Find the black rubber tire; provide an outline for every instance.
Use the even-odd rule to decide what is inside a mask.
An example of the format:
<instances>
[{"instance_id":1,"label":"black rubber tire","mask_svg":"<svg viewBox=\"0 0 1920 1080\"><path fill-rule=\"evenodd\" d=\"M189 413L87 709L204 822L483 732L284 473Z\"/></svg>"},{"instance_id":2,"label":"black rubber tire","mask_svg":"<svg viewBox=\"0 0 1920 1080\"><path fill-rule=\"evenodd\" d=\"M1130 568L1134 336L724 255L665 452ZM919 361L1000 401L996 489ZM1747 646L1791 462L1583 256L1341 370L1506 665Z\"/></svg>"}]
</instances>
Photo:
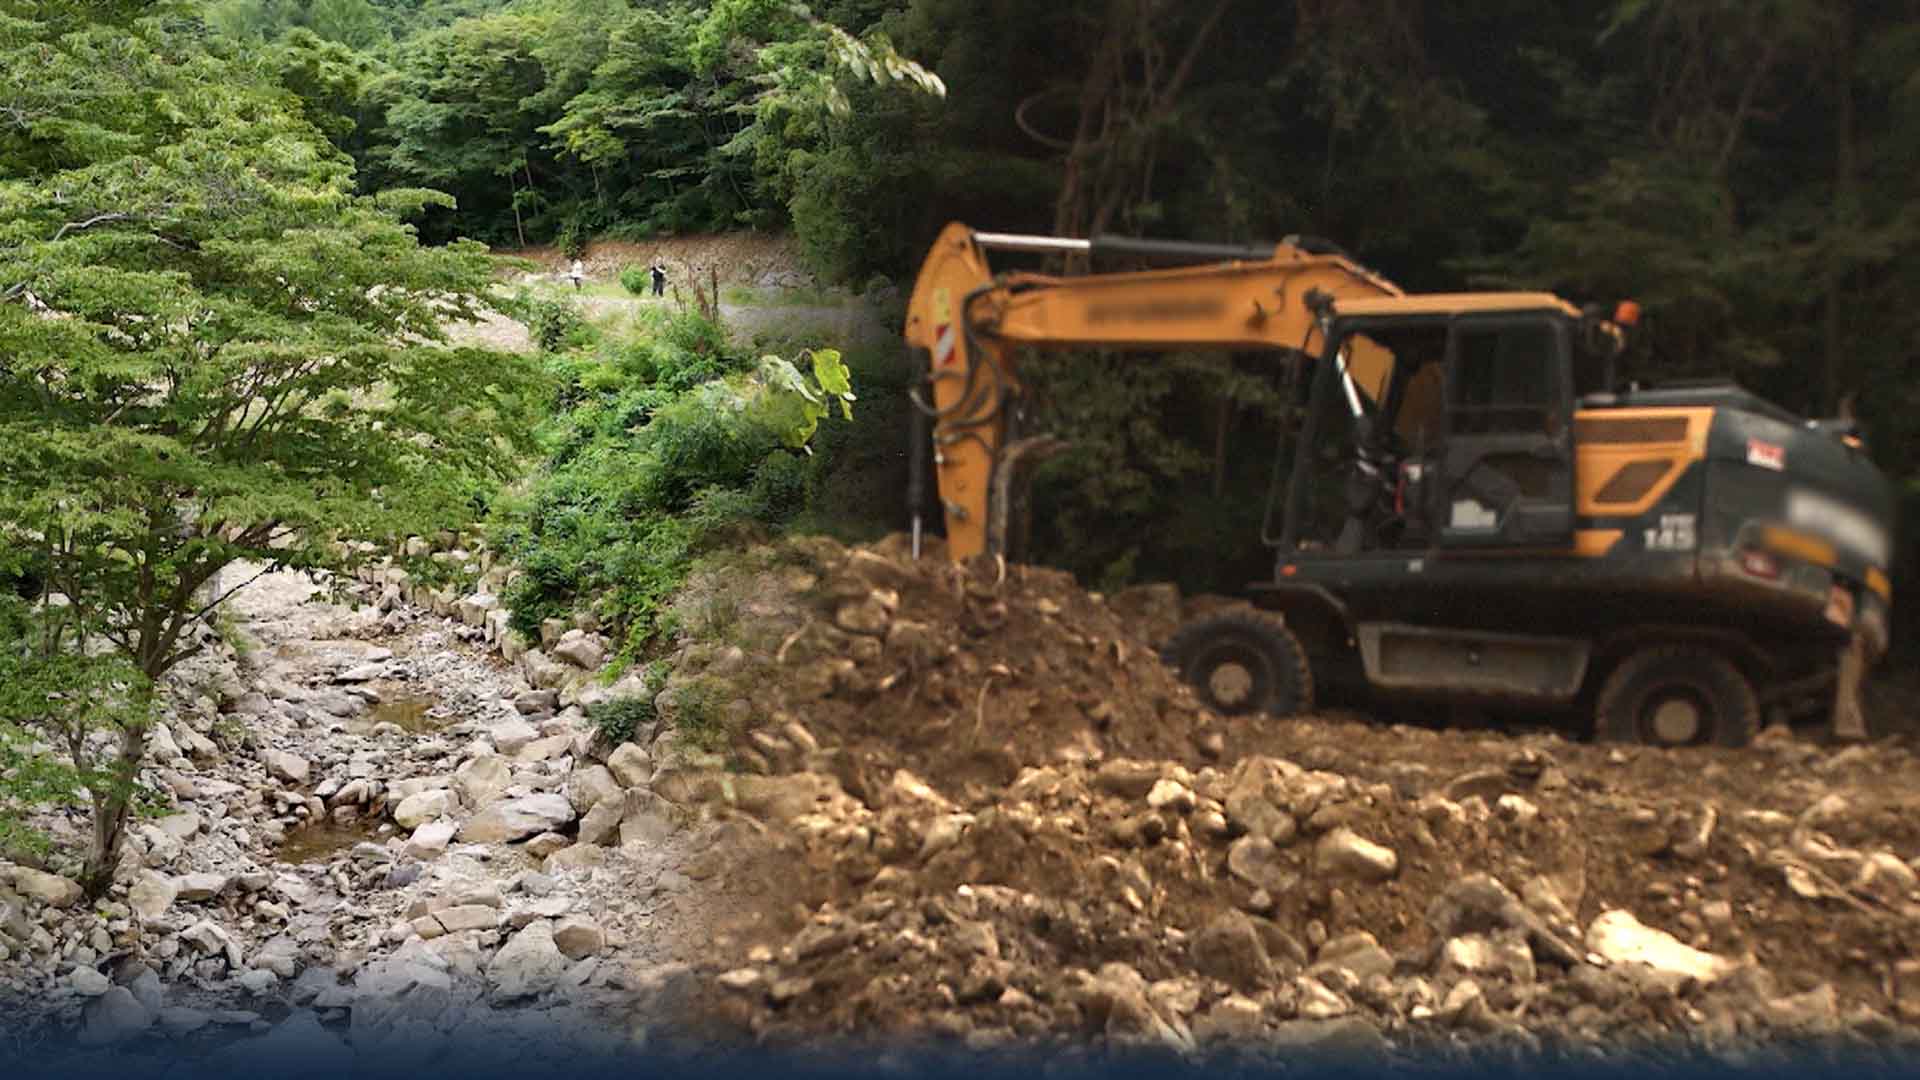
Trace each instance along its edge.
<instances>
[{"instance_id":1,"label":"black rubber tire","mask_svg":"<svg viewBox=\"0 0 1920 1080\"><path fill-rule=\"evenodd\" d=\"M1285 716L1309 712L1313 708L1314 686L1309 660L1299 641L1280 620L1255 612L1231 611L1196 620L1176 630L1160 654L1185 682L1193 686L1201 700L1218 715L1235 716L1264 712ZM1246 694L1231 702L1218 698L1211 677L1230 663L1244 668L1250 681Z\"/></svg>"},{"instance_id":2,"label":"black rubber tire","mask_svg":"<svg viewBox=\"0 0 1920 1080\"><path fill-rule=\"evenodd\" d=\"M1707 745L1738 749L1751 742L1760 727L1760 711L1753 685L1729 659L1712 648L1689 645L1666 645L1645 648L1625 658L1607 678L1595 702L1596 737L1604 741L1637 743L1660 747ZM1687 699L1698 711L1698 733L1683 742L1664 740L1652 729L1652 714L1658 706L1677 697Z\"/></svg>"}]
</instances>

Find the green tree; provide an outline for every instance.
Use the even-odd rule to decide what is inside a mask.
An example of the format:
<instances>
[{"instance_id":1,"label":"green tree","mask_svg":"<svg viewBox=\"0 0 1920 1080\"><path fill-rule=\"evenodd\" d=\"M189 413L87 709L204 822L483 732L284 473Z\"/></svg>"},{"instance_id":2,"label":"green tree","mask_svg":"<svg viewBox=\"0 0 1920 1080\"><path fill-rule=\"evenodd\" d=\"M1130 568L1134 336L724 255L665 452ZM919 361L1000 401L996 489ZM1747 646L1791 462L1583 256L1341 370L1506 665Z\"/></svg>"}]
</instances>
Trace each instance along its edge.
<instances>
[{"instance_id":1,"label":"green tree","mask_svg":"<svg viewBox=\"0 0 1920 1080\"><path fill-rule=\"evenodd\" d=\"M441 320L476 315L490 270L478 244L425 249L395 216L441 199L422 190L354 197L349 167L274 90L204 52L171 3L122 25L85 24L70 14L90 7L0 1L0 81L12 88L0 155L12 165L0 195L0 539L56 596L38 607L31 633L7 643L5 706L8 724L64 738L93 802L95 828L81 880L97 896L111 880L143 748L152 685L198 647L192 626L242 583L218 577L236 561L305 569L349 565L355 540L381 541L466 518L475 492L500 478L523 443L531 375L518 359L445 346Z\"/></svg>"}]
</instances>

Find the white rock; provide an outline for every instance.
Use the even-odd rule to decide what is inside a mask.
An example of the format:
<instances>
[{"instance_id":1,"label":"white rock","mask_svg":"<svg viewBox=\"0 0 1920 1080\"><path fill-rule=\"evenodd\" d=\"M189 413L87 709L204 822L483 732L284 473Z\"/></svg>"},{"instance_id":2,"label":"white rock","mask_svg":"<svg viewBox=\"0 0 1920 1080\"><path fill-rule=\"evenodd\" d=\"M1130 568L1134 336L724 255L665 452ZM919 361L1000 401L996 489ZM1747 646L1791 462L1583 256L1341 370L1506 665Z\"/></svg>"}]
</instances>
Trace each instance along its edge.
<instances>
[{"instance_id":1,"label":"white rock","mask_svg":"<svg viewBox=\"0 0 1920 1080\"><path fill-rule=\"evenodd\" d=\"M627 813L624 796L617 796L603 799L587 811L581 818L576 840L580 845L601 845L609 843L616 834Z\"/></svg>"},{"instance_id":2,"label":"white rock","mask_svg":"<svg viewBox=\"0 0 1920 1080\"><path fill-rule=\"evenodd\" d=\"M541 793L494 803L466 822L457 834L460 840L471 843L495 843L510 842L557 829L574 820L574 811L565 796L555 793Z\"/></svg>"},{"instance_id":3,"label":"white rock","mask_svg":"<svg viewBox=\"0 0 1920 1080\"><path fill-rule=\"evenodd\" d=\"M70 974L70 984L76 993L84 997L95 998L107 993L113 986L112 979L89 966L81 965Z\"/></svg>"},{"instance_id":4,"label":"white rock","mask_svg":"<svg viewBox=\"0 0 1920 1080\"><path fill-rule=\"evenodd\" d=\"M301 756L287 752L274 750L264 753L263 759L271 775L289 784L302 785L306 783L310 774L311 767L309 762Z\"/></svg>"},{"instance_id":5,"label":"white rock","mask_svg":"<svg viewBox=\"0 0 1920 1080\"><path fill-rule=\"evenodd\" d=\"M595 764L587 767L576 769L568 778L566 789L570 803L577 813L584 815L603 800L623 797L622 786L606 765Z\"/></svg>"},{"instance_id":6,"label":"white rock","mask_svg":"<svg viewBox=\"0 0 1920 1080\"><path fill-rule=\"evenodd\" d=\"M357 665L342 672L335 677L336 683L362 683L371 681L381 678L385 673L385 664L376 662L370 662Z\"/></svg>"},{"instance_id":7,"label":"white rock","mask_svg":"<svg viewBox=\"0 0 1920 1080\"><path fill-rule=\"evenodd\" d=\"M540 737L536 729L516 715L499 721L490 728L487 735L500 754L513 755Z\"/></svg>"},{"instance_id":8,"label":"white rock","mask_svg":"<svg viewBox=\"0 0 1920 1080\"><path fill-rule=\"evenodd\" d=\"M154 827L173 840L184 842L198 833L204 825L204 820L199 814L191 812L183 812L166 816L155 821Z\"/></svg>"},{"instance_id":9,"label":"white rock","mask_svg":"<svg viewBox=\"0 0 1920 1080\"><path fill-rule=\"evenodd\" d=\"M457 809L457 801L453 792L445 790L428 790L404 798L393 810L394 821L404 829L415 830L437 819L453 814Z\"/></svg>"},{"instance_id":10,"label":"white rock","mask_svg":"<svg viewBox=\"0 0 1920 1080\"><path fill-rule=\"evenodd\" d=\"M176 898L182 901L194 902L216 898L227 890L231 880L226 875L214 873L191 873L175 879Z\"/></svg>"},{"instance_id":11,"label":"white rock","mask_svg":"<svg viewBox=\"0 0 1920 1080\"><path fill-rule=\"evenodd\" d=\"M152 921L164 915L177 898L178 889L170 878L154 871L143 869L129 890L128 902L134 913L144 921Z\"/></svg>"},{"instance_id":12,"label":"white rock","mask_svg":"<svg viewBox=\"0 0 1920 1080\"><path fill-rule=\"evenodd\" d=\"M499 913L496 907L483 904L465 904L436 911L434 916L447 933L479 929L492 929L498 925Z\"/></svg>"},{"instance_id":13,"label":"white rock","mask_svg":"<svg viewBox=\"0 0 1920 1080\"><path fill-rule=\"evenodd\" d=\"M268 993L277 987L280 978L274 972L262 969L254 969L239 974L237 981L243 989L256 996Z\"/></svg>"},{"instance_id":14,"label":"white rock","mask_svg":"<svg viewBox=\"0 0 1920 1080\"><path fill-rule=\"evenodd\" d=\"M607 767L616 781L624 787L630 788L643 786L651 780L654 766L652 758L644 749L633 743L624 743L612 752L607 761Z\"/></svg>"},{"instance_id":15,"label":"white rock","mask_svg":"<svg viewBox=\"0 0 1920 1080\"><path fill-rule=\"evenodd\" d=\"M1737 965L1728 959L1690 947L1665 932L1642 925L1632 913L1618 909L1605 912L1590 925L1586 936L1588 949L1614 964L1643 963L1660 972L1688 976L1704 984L1714 982L1734 969Z\"/></svg>"},{"instance_id":16,"label":"white rock","mask_svg":"<svg viewBox=\"0 0 1920 1080\"><path fill-rule=\"evenodd\" d=\"M1321 870L1350 875L1369 881L1381 881L1393 877L1398 867L1397 855L1393 850L1367 840L1349 829L1343 827L1335 829L1322 837L1316 847L1316 859Z\"/></svg>"},{"instance_id":17,"label":"white rock","mask_svg":"<svg viewBox=\"0 0 1920 1080\"><path fill-rule=\"evenodd\" d=\"M77 883L67 878L25 867L13 867L12 872L12 882L15 889L26 897L38 900L56 909L64 909L72 906L82 898L83 891Z\"/></svg>"},{"instance_id":18,"label":"white rock","mask_svg":"<svg viewBox=\"0 0 1920 1080\"><path fill-rule=\"evenodd\" d=\"M1494 808L1498 816L1522 826L1529 825L1538 819L1540 812L1537 806L1528 800L1516 794L1509 793L1499 796Z\"/></svg>"},{"instance_id":19,"label":"white rock","mask_svg":"<svg viewBox=\"0 0 1920 1080\"><path fill-rule=\"evenodd\" d=\"M526 762L540 762L563 756L571 752L574 741L574 735L568 732L537 739L523 746L515 756L516 760Z\"/></svg>"},{"instance_id":20,"label":"white rock","mask_svg":"<svg viewBox=\"0 0 1920 1080\"><path fill-rule=\"evenodd\" d=\"M505 759L495 754L484 754L466 762L454 773L453 786L467 806L482 807L494 802L506 789L511 781L510 767Z\"/></svg>"},{"instance_id":21,"label":"white rock","mask_svg":"<svg viewBox=\"0 0 1920 1080\"><path fill-rule=\"evenodd\" d=\"M1156 780L1147 797L1147 803L1153 810L1170 809L1182 814L1191 812L1197 804L1196 796L1189 788L1175 780L1167 779Z\"/></svg>"},{"instance_id":22,"label":"white rock","mask_svg":"<svg viewBox=\"0 0 1920 1080\"><path fill-rule=\"evenodd\" d=\"M605 945L605 933L594 920L584 916L574 915L560 919L553 929L553 940L562 955L571 960L578 960L597 954Z\"/></svg>"},{"instance_id":23,"label":"white rock","mask_svg":"<svg viewBox=\"0 0 1920 1080\"><path fill-rule=\"evenodd\" d=\"M418 826L404 846L404 855L414 859L424 861L434 858L444 852L458 830L457 824L450 821L429 821Z\"/></svg>"},{"instance_id":24,"label":"white rock","mask_svg":"<svg viewBox=\"0 0 1920 1080\"><path fill-rule=\"evenodd\" d=\"M579 668L590 671L598 669L605 662L605 650L595 638L583 636L569 641L565 641L555 647L552 653L557 657Z\"/></svg>"},{"instance_id":25,"label":"white rock","mask_svg":"<svg viewBox=\"0 0 1920 1080\"><path fill-rule=\"evenodd\" d=\"M568 963L554 941L552 923L542 920L529 924L496 953L485 969L493 1000L503 1002L538 996L555 988Z\"/></svg>"}]
</instances>

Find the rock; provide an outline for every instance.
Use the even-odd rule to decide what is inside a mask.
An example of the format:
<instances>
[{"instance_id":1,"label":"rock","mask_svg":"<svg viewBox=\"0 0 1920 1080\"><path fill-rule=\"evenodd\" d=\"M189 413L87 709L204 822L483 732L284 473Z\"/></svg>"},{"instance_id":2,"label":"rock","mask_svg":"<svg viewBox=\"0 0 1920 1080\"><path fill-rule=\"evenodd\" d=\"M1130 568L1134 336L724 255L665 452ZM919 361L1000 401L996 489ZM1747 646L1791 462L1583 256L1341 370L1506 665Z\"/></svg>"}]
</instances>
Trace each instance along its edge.
<instances>
[{"instance_id":1,"label":"rock","mask_svg":"<svg viewBox=\"0 0 1920 1080\"><path fill-rule=\"evenodd\" d=\"M146 1030L152 1023L154 1018L126 987L114 986L89 1002L83 1012L83 1026L78 1041L85 1046L110 1046L123 1042Z\"/></svg>"},{"instance_id":2,"label":"rock","mask_svg":"<svg viewBox=\"0 0 1920 1080\"><path fill-rule=\"evenodd\" d=\"M540 649L530 649L521 656L520 665L528 680L536 689L559 690L571 676L574 670L569 665L554 660Z\"/></svg>"},{"instance_id":3,"label":"rock","mask_svg":"<svg viewBox=\"0 0 1920 1080\"><path fill-rule=\"evenodd\" d=\"M1316 979L1308 976L1302 976L1294 981L1298 997L1297 1013L1301 1018L1309 1020L1326 1020L1345 1015L1351 1010L1350 1004Z\"/></svg>"},{"instance_id":4,"label":"rock","mask_svg":"<svg viewBox=\"0 0 1920 1080\"><path fill-rule=\"evenodd\" d=\"M1536 968L1531 951L1523 940L1513 937L1496 940L1480 934L1472 934L1449 940L1442 950L1440 968L1441 975L1468 974L1478 976L1499 975L1518 983L1532 983L1536 975ZM1510 936L1519 931L1506 931Z\"/></svg>"},{"instance_id":5,"label":"rock","mask_svg":"<svg viewBox=\"0 0 1920 1080\"><path fill-rule=\"evenodd\" d=\"M560 833L547 832L535 836L525 842L524 849L533 858L544 859L570 846L573 842Z\"/></svg>"},{"instance_id":6,"label":"rock","mask_svg":"<svg viewBox=\"0 0 1920 1080\"><path fill-rule=\"evenodd\" d=\"M304 757L288 752L275 750L271 750L262 755L270 775L289 784L297 786L306 784L311 770L310 764Z\"/></svg>"},{"instance_id":7,"label":"rock","mask_svg":"<svg viewBox=\"0 0 1920 1080\"><path fill-rule=\"evenodd\" d=\"M505 1002L538 996L555 988L567 965L566 959L555 943L552 923L541 919L522 929L496 953L485 969L493 1001Z\"/></svg>"},{"instance_id":8,"label":"rock","mask_svg":"<svg viewBox=\"0 0 1920 1080\"><path fill-rule=\"evenodd\" d=\"M582 768L576 768L569 776L566 787L567 797L577 814L584 815L604 800L622 798L624 794L622 785L606 765L595 764Z\"/></svg>"},{"instance_id":9,"label":"rock","mask_svg":"<svg viewBox=\"0 0 1920 1080\"><path fill-rule=\"evenodd\" d=\"M623 743L608 756L606 767L620 786L628 788L643 787L651 780L654 769L653 759L644 749L633 743Z\"/></svg>"},{"instance_id":10,"label":"rock","mask_svg":"<svg viewBox=\"0 0 1920 1080\"><path fill-rule=\"evenodd\" d=\"M510 768L505 759L495 754L484 754L462 764L454 774L453 787L465 805L472 807L483 807L495 801L505 790L511 782Z\"/></svg>"},{"instance_id":11,"label":"rock","mask_svg":"<svg viewBox=\"0 0 1920 1080\"><path fill-rule=\"evenodd\" d=\"M840 605L835 613L834 622L838 628L849 633L880 637L886 635L891 619L891 612L876 594L863 600L849 601Z\"/></svg>"},{"instance_id":12,"label":"rock","mask_svg":"<svg viewBox=\"0 0 1920 1080\"><path fill-rule=\"evenodd\" d=\"M369 682L380 678L385 674L386 664L378 662L358 664L337 674L334 681L343 684L353 684Z\"/></svg>"},{"instance_id":13,"label":"rock","mask_svg":"<svg viewBox=\"0 0 1920 1080\"><path fill-rule=\"evenodd\" d=\"M1316 968L1327 966L1350 972L1357 981L1377 976L1391 975L1396 965L1393 956L1380 946L1372 934L1365 931L1356 931L1328 941L1318 950Z\"/></svg>"},{"instance_id":14,"label":"rock","mask_svg":"<svg viewBox=\"0 0 1920 1080\"><path fill-rule=\"evenodd\" d=\"M1530 801L1519 795L1511 793L1499 796L1494 807L1496 815L1503 819L1524 827L1533 824L1540 816L1540 809Z\"/></svg>"},{"instance_id":15,"label":"rock","mask_svg":"<svg viewBox=\"0 0 1920 1080\"><path fill-rule=\"evenodd\" d=\"M1366 881L1384 881L1394 876L1398 869L1398 858L1393 850L1367 840L1348 828L1337 828L1323 836L1316 846L1316 865L1321 872L1350 876Z\"/></svg>"},{"instance_id":16,"label":"rock","mask_svg":"<svg viewBox=\"0 0 1920 1080\"><path fill-rule=\"evenodd\" d=\"M53 908L64 909L71 907L82 898L83 892L79 884L67 878L25 867L13 867L12 872L12 883L14 888L25 897L39 901Z\"/></svg>"},{"instance_id":17,"label":"rock","mask_svg":"<svg viewBox=\"0 0 1920 1080\"><path fill-rule=\"evenodd\" d=\"M499 912L496 907L483 904L463 904L439 910L431 915L447 933L455 933L470 930L492 929L499 924Z\"/></svg>"},{"instance_id":18,"label":"rock","mask_svg":"<svg viewBox=\"0 0 1920 1080\"><path fill-rule=\"evenodd\" d=\"M231 881L226 875L212 873L191 873L175 879L177 900L190 902L214 899L226 891Z\"/></svg>"},{"instance_id":19,"label":"rock","mask_svg":"<svg viewBox=\"0 0 1920 1080\"><path fill-rule=\"evenodd\" d=\"M1298 876L1288 865L1278 848L1264 836L1248 835L1238 840L1229 848L1227 864L1230 873L1253 887L1277 896L1292 892L1298 883Z\"/></svg>"},{"instance_id":20,"label":"rock","mask_svg":"<svg viewBox=\"0 0 1920 1080\"><path fill-rule=\"evenodd\" d=\"M553 873L574 869L587 868L604 864L608 855L608 849L596 845L576 843L555 851L546 857L543 866L546 871Z\"/></svg>"},{"instance_id":21,"label":"rock","mask_svg":"<svg viewBox=\"0 0 1920 1080\"><path fill-rule=\"evenodd\" d=\"M581 818L576 838L578 844L591 846L608 844L617 836L620 825L627 812L624 795L602 799L591 807Z\"/></svg>"},{"instance_id":22,"label":"rock","mask_svg":"<svg viewBox=\"0 0 1920 1080\"><path fill-rule=\"evenodd\" d=\"M516 710L523 715L533 715L554 712L559 706L559 694L552 690L530 690L517 695L514 699L513 704Z\"/></svg>"},{"instance_id":23,"label":"rock","mask_svg":"<svg viewBox=\"0 0 1920 1080\"><path fill-rule=\"evenodd\" d=\"M204 824L204 820L200 814L192 812L183 812L162 817L155 821L154 827L171 839L184 842L200 832Z\"/></svg>"},{"instance_id":24,"label":"rock","mask_svg":"<svg viewBox=\"0 0 1920 1080\"><path fill-rule=\"evenodd\" d=\"M579 960L598 954L605 945L605 933L596 922L584 916L573 915L562 918L553 926L552 939L561 954L570 960Z\"/></svg>"},{"instance_id":25,"label":"rock","mask_svg":"<svg viewBox=\"0 0 1920 1080\"><path fill-rule=\"evenodd\" d=\"M539 737L539 732L525 720L515 716L498 721L488 729L488 738L501 755L514 755Z\"/></svg>"},{"instance_id":26,"label":"rock","mask_svg":"<svg viewBox=\"0 0 1920 1080\"><path fill-rule=\"evenodd\" d=\"M1156 810L1170 810L1176 813L1185 814L1192 812L1197 806L1197 799L1193 791L1177 781L1169 779L1157 780L1146 796L1149 807Z\"/></svg>"},{"instance_id":27,"label":"rock","mask_svg":"<svg viewBox=\"0 0 1920 1080\"><path fill-rule=\"evenodd\" d=\"M205 1011L188 1007L173 1006L160 1009L157 1014L160 1025L167 1033L175 1035L187 1034L202 1029L212 1022L212 1015Z\"/></svg>"},{"instance_id":28,"label":"rock","mask_svg":"<svg viewBox=\"0 0 1920 1080\"><path fill-rule=\"evenodd\" d=\"M1541 916L1529 909L1500 881L1484 873L1475 873L1457 881L1428 905L1426 920L1434 932L1436 949L1447 940L1464 935L1510 929L1523 931L1536 956L1568 967L1582 964L1586 952L1552 930Z\"/></svg>"},{"instance_id":29,"label":"rock","mask_svg":"<svg viewBox=\"0 0 1920 1080\"><path fill-rule=\"evenodd\" d=\"M91 967L83 965L74 969L69 978L69 984L76 993L86 998L96 998L108 992L114 985L112 980L106 975Z\"/></svg>"},{"instance_id":30,"label":"rock","mask_svg":"<svg viewBox=\"0 0 1920 1080\"><path fill-rule=\"evenodd\" d=\"M173 881L165 875L151 870L142 870L128 891L128 902L135 915L143 921L151 921L161 918L178 897L178 890Z\"/></svg>"},{"instance_id":31,"label":"rock","mask_svg":"<svg viewBox=\"0 0 1920 1080\"><path fill-rule=\"evenodd\" d=\"M1264 1010L1257 1002L1238 994L1232 994L1211 1006L1193 1025L1193 1032L1197 1040L1208 1043L1250 1040L1262 1031L1264 1024Z\"/></svg>"},{"instance_id":32,"label":"rock","mask_svg":"<svg viewBox=\"0 0 1920 1080\"><path fill-rule=\"evenodd\" d=\"M549 760L571 753L576 736L568 732L537 739L521 748L515 756L516 760L526 762L537 762Z\"/></svg>"},{"instance_id":33,"label":"rock","mask_svg":"<svg viewBox=\"0 0 1920 1080\"><path fill-rule=\"evenodd\" d=\"M1161 767L1156 763L1121 758L1108 761L1100 767L1093 780L1095 788L1126 799L1138 799L1147 796L1161 777Z\"/></svg>"},{"instance_id":34,"label":"rock","mask_svg":"<svg viewBox=\"0 0 1920 1080\"><path fill-rule=\"evenodd\" d=\"M1892 853L1882 851L1868 856L1862 863L1852 882L1852 888L1889 903L1897 903L1905 899L1920 883L1920 877L1914 870Z\"/></svg>"},{"instance_id":35,"label":"rock","mask_svg":"<svg viewBox=\"0 0 1920 1080\"><path fill-rule=\"evenodd\" d=\"M457 799L453 792L444 789L424 791L405 797L393 810L393 819L401 827L408 830L414 830L428 823L453 814L458 808Z\"/></svg>"},{"instance_id":36,"label":"rock","mask_svg":"<svg viewBox=\"0 0 1920 1080\"><path fill-rule=\"evenodd\" d=\"M279 985L279 978L274 972L262 969L254 969L242 973L236 980L242 988L252 995L261 996L273 991Z\"/></svg>"},{"instance_id":37,"label":"rock","mask_svg":"<svg viewBox=\"0 0 1920 1080\"><path fill-rule=\"evenodd\" d=\"M1616 909L1605 912L1590 925L1587 932L1587 947L1613 964L1644 964L1660 973L1687 977L1704 984L1713 982L1730 972L1736 965L1728 959L1687 946L1665 932L1642 925L1630 912Z\"/></svg>"},{"instance_id":38,"label":"rock","mask_svg":"<svg viewBox=\"0 0 1920 1080\"><path fill-rule=\"evenodd\" d=\"M1389 1043L1374 1025L1359 1017L1324 1020L1302 1019L1281 1023L1266 1039L1266 1044L1284 1055L1344 1060L1375 1059L1386 1056L1390 1049Z\"/></svg>"},{"instance_id":39,"label":"rock","mask_svg":"<svg viewBox=\"0 0 1920 1080\"><path fill-rule=\"evenodd\" d=\"M569 641L562 642L553 649L553 655L579 668L589 671L597 670L605 662L606 650L596 638L583 636Z\"/></svg>"},{"instance_id":40,"label":"rock","mask_svg":"<svg viewBox=\"0 0 1920 1080\"><path fill-rule=\"evenodd\" d=\"M721 974L716 979L719 985L728 990L739 993L748 993L761 987L764 981L761 972L753 968L737 968Z\"/></svg>"},{"instance_id":41,"label":"rock","mask_svg":"<svg viewBox=\"0 0 1920 1080\"><path fill-rule=\"evenodd\" d=\"M1813 989L1803 993L1776 999L1767 1003L1765 1014L1768 1020L1777 1027L1804 1034L1819 1034L1831 1032L1839 1027L1840 1014L1835 989L1830 983L1823 983Z\"/></svg>"},{"instance_id":42,"label":"rock","mask_svg":"<svg viewBox=\"0 0 1920 1080\"><path fill-rule=\"evenodd\" d=\"M179 934L181 941L206 954L224 955L231 967L240 968L241 955L238 946L225 929L208 920L202 920Z\"/></svg>"},{"instance_id":43,"label":"rock","mask_svg":"<svg viewBox=\"0 0 1920 1080\"><path fill-rule=\"evenodd\" d=\"M1192 937L1189 947L1192 965L1200 974L1223 981L1243 992L1256 992L1269 982L1273 975L1272 966L1263 943L1250 920L1238 912L1227 912L1218 916Z\"/></svg>"},{"instance_id":44,"label":"rock","mask_svg":"<svg viewBox=\"0 0 1920 1080\"><path fill-rule=\"evenodd\" d=\"M424 861L434 858L443 853L456 834L458 826L455 822L441 820L425 822L417 827L403 848L403 854L409 858Z\"/></svg>"}]
</instances>

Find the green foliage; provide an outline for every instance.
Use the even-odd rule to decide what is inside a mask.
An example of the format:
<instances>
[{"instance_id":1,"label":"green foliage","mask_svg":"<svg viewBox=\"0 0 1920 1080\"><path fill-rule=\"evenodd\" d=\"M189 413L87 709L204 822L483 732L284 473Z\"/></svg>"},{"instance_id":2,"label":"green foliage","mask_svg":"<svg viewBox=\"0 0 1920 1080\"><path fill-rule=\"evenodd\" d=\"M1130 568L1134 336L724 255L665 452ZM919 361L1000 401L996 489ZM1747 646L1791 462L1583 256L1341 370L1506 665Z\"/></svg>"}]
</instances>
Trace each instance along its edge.
<instances>
[{"instance_id":1,"label":"green foliage","mask_svg":"<svg viewBox=\"0 0 1920 1080\"><path fill-rule=\"evenodd\" d=\"M631 295L642 296L649 292L651 285L651 275L646 268L635 266L625 266L619 271L618 279L623 288Z\"/></svg>"},{"instance_id":2,"label":"green foliage","mask_svg":"<svg viewBox=\"0 0 1920 1080\"><path fill-rule=\"evenodd\" d=\"M631 740L640 727L654 723L656 714L653 697L658 690L652 679L650 670L646 694L614 698L593 705L587 711L587 718L608 744L617 746Z\"/></svg>"},{"instance_id":3,"label":"green foliage","mask_svg":"<svg viewBox=\"0 0 1920 1080\"><path fill-rule=\"evenodd\" d=\"M541 351L551 353L581 347L589 343L592 337L592 329L579 305L568 298L526 294L517 301L518 317L523 320L533 341Z\"/></svg>"},{"instance_id":4,"label":"green foliage","mask_svg":"<svg viewBox=\"0 0 1920 1080\"><path fill-rule=\"evenodd\" d=\"M532 636L542 619L567 613L591 597L632 649L640 649L662 631L667 602L703 550L785 523L805 501L805 473L795 466L819 422L807 408L851 398L850 376L836 356L817 357L811 378L765 364L752 369L715 326L695 315L656 311L644 315L636 341L602 343L598 355L575 354L555 362L562 412L539 433L550 460L525 489L495 505L494 526L505 554L523 571L504 597L518 630Z\"/></svg>"}]
</instances>

